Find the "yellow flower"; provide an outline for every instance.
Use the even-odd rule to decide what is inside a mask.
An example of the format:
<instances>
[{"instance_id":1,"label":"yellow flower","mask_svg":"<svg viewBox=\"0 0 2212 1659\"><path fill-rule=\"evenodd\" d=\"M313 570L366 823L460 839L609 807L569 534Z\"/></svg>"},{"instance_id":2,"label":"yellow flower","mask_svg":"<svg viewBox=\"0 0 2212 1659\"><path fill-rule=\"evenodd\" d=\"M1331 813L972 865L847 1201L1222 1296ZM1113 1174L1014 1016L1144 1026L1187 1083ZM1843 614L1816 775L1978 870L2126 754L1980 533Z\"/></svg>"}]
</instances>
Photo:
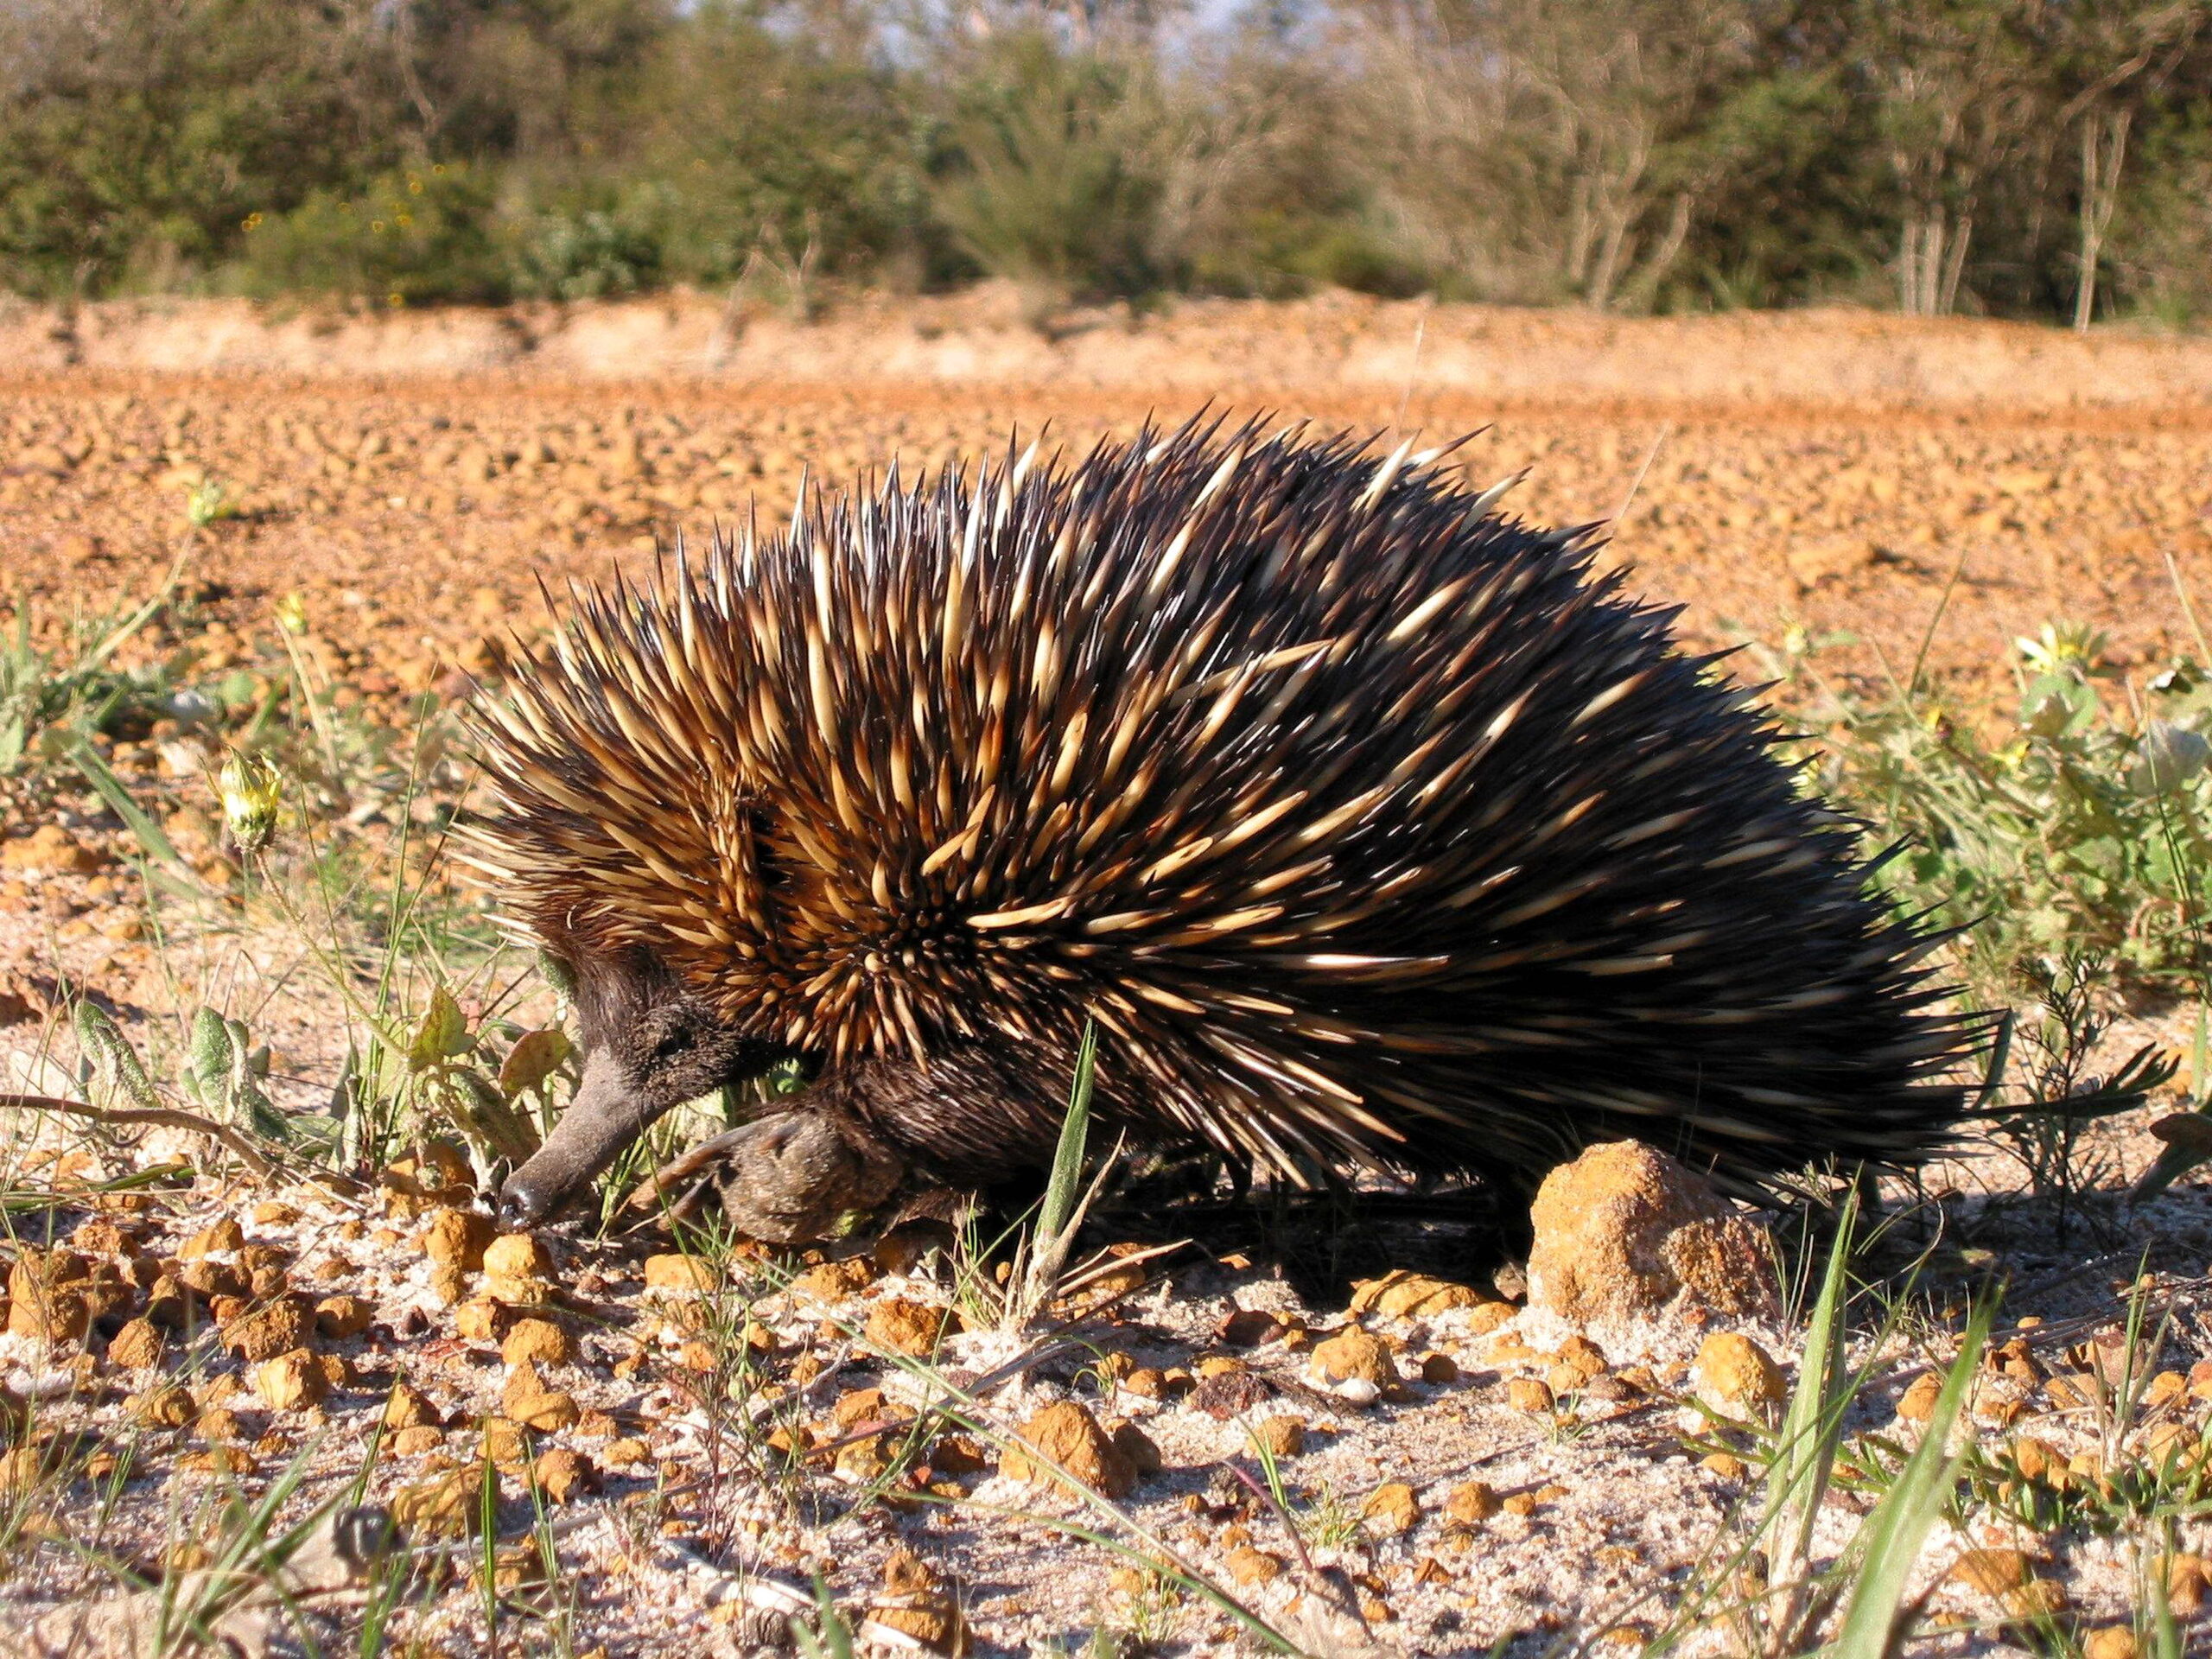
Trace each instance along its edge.
<instances>
[{"instance_id":1,"label":"yellow flower","mask_svg":"<svg viewBox=\"0 0 2212 1659\"><path fill-rule=\"evenodd\" d=\"M276 768L262 755L232 750L218 774L217 785L226 826L233 841L241 851L251 854L265 847L275 834L283 793L283 779Z\"/></svg>"},{"instance_id":2,"label":"yellow flower","mask_svg":"<svg viewBox=\"0 0 2212 1659\"><path fill-rule=\"evenodd\" d=\"M278 626L287 633L299 635L305 632L308 625L304 598L298 591L291 591L274 601L272 610Z\"/></svg>"},{"instance_id":3,"label":"yellow flower","mask_svg":"<svg viewBox=\"0 0 2212 1659\"><path fill-rule=\"evenodd\" d=\"M2105 633L2084 624L2046 623L2037 639L2017 638L2014 645L2024 661L2043 672L2061 672L2070 669L2084 673L2093 672L2100 664L2109 643Z\"/></svg>"}]
</instances>

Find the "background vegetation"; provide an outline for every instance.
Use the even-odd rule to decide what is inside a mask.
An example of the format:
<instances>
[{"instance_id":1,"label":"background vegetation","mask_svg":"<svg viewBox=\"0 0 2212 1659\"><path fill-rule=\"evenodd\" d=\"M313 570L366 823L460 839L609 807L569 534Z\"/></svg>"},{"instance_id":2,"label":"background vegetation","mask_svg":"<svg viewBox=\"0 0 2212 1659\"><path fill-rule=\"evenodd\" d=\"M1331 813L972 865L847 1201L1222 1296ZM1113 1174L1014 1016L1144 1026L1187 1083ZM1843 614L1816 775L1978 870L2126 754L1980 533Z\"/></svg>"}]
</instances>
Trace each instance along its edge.
<instances>
[{"instance_id":1,"label":"background vegetation","mask_svg":"<svg viewBox=\"0 0 2212 1659\"><path fill-rule=\"evenodd\" d=\"M0 0L0 285L46 299L156 292L336 295L377 303L589 297L672 284L771 280L803 308L823 281L921 289L991 274L1014 279L1040 304L1175 291L1281 296L1327 283L1383 292L1639 311L1783 305L1827 299L2077 321L2127 315L2186 323L2212 304L2212 0L1245 0L1240 8L1128 0L941 4L933 0Z\"/></svg>"}]
</instances>

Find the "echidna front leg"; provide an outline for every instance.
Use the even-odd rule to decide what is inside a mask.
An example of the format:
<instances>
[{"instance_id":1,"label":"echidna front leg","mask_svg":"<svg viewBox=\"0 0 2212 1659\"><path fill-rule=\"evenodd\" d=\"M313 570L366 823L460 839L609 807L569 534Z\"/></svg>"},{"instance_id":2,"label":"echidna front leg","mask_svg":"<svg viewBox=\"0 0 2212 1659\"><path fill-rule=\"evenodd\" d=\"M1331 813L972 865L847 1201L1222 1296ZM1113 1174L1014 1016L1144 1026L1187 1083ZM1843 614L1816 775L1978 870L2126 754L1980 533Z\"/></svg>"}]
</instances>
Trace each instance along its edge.
<instances>
[{"instance_id":1,"label":"echidna front leg","mask_svg":"<svg viewBox=\"0 0 2212 1659\"><path fill-rule=\"evenodd\" d=\"M904 1185L912 1192L979 1190L1048 1163L1059 1122L1049 1085L1038 1086L1013 1062L976 1046L953 1048L924 1061L878 1058L825 1074L790 1109L732 1133L715 1160L715 1185L728 1217L740 1230L770 1243L802 1243L827 1236L841 1216L883 1205Z\"/></svg>"},{"instance_id":2,"label":"echidna front leg","mask_svg":"<svg viewBox=\"0 0 2212 1659\"><path fill-rule=\"evenodd\" d=\"M734 1226L752 1237L780 1244L808 1242L825 1236L842 1215L874 1208L891 1197L906 1175L906 1165L872 1137L855 1134L821 1112L803 1109L777 1114L737 1131L716 1164L714 1179L724 1211Z\"/></svg>"}]
</instances>

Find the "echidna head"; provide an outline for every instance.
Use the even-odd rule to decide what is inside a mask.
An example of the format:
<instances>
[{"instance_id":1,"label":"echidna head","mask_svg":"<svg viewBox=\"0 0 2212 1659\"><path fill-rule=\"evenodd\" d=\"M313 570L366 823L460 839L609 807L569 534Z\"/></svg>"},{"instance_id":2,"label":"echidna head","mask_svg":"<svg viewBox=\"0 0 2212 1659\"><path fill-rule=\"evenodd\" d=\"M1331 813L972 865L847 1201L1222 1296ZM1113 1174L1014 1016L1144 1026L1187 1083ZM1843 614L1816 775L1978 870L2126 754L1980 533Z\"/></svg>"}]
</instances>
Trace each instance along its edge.
<instances>
[{"instance_id":1,"label":"echidna head","mask_svg":"<svg viewBox=\"0 0 2212 1659\"><path fill-rule=\"evenodd\" d=\"M499 1219L512 1230L535 1225L601 1173L658 1117L675 1107L762 1073L782 1057L781 1052L731 1030L651 952L633 949L610 956L582 955L571 961L583 1058L581 1083L574 1099L539 1151L507 1180L499 1194Z\"/></svg>"}]
</instances>

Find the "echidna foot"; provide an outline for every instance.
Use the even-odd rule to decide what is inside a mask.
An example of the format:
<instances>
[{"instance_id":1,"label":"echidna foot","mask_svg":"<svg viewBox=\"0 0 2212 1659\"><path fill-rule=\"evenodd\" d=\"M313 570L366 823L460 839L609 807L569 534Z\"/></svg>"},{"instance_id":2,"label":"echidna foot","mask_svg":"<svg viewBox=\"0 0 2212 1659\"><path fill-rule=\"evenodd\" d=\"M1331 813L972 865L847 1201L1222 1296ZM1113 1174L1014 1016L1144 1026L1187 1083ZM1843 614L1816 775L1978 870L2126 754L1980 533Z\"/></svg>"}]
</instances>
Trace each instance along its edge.
<instances>
[{"instance_id":1,"label":"echidna foot","mask_svg":"<svg viewBox=\"0 0 2212 1659\"><path fill-rule=\"evenodd\" d=\"M721 1202L734 1227L756 1239L776 1243L800 1243L824 1237L841 1217L853 1211L874 1209L893 1195L906 1174L905 1161L856 1126L822 1112L798 1110L764 1118L728 1137L713 1175Z\"/></svg>"}]
</instances>

